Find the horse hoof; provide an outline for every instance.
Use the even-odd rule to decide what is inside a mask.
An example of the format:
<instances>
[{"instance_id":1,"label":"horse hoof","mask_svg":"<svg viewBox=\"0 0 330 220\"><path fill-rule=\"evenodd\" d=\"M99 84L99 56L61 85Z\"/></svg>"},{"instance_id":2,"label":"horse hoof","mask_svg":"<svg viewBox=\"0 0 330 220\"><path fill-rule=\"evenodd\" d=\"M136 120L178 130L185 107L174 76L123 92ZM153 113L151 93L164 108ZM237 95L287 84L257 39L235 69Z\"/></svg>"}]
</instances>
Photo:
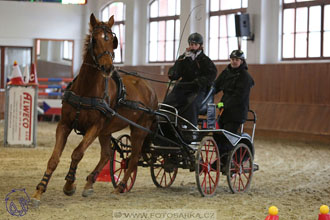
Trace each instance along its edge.
<instances>
[{"instance_id":1,"label":"horse hoof","mask_svg":"<svg viewBox=\"0 0 330 220\"><path fill-rule=\"evenodd\" d=\"M31 201L31 206L34 208L38 208L40 204L40 200L34 199L36 198L31 198L30 203Z\"/></svg>"},{"instance_id":2,"label":"horse hoof","mask_svg":"<svg viewBox=\"0 0 330 220\"><path fill-rule=\"evenodd\" d=\"M67 191L64 187L63 190L64 194L68 196L72 196L75 192L76 191L76 187L72 188L74 189L68 190Z\"/></svg>"},{"instance_id":3,"label":"horse hoof","mask_svg":"<svg viewBox=\"0 0 330 220\"><path fill-rule=\"evenodd\" d=\"M112 192L112 194L117 195L121 194L120 193L119 191L115 190Z\"/></svg>"},{"instance_id":4,"label":"horse hoof","mask_svg":"<svg viewBox=\"0 0 330 220\"><path fill-rule=\"evenodd\" d=\"M118 186L112 193L117 195L125 193L124 192L124 190L121 190Z\"/></svg>"},{"instance_id":5,"label":"horse hoof","mask_svg":"<svg viewBox=\"0 0 330 220\"><path fill-rule=\"evenodd\" d=\"M94 192L95 191L91 188L92 189L87 189L82 192L82 196L84 197L88 197L92 195Z\"/></svg>"}]
</instances>

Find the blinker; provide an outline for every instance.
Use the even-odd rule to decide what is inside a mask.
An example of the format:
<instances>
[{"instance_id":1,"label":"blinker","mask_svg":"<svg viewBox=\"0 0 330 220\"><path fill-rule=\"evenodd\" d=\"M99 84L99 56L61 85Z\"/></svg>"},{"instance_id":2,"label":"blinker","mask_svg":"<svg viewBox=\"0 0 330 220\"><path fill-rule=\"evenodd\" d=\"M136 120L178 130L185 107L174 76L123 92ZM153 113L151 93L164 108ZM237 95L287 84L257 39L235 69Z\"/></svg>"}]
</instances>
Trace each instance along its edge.
<instances>
[{"instance_id":1,"label":"blinker","mask_svg":"<svg viewBox=\"0 0 330 220\"><path fill-rule=\"evenodd\" d=\"M105 30L104 35L104 40L107 41L109 40L109 38Z\"/></svg>"}]
</instances>

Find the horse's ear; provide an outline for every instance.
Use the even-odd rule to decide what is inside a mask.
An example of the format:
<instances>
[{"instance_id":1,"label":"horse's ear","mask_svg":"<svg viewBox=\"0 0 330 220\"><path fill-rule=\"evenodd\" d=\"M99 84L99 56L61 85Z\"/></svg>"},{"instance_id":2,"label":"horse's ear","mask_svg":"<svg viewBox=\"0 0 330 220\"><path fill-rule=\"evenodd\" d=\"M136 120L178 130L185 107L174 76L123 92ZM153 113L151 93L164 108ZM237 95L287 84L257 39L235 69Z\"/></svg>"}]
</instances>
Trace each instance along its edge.
<instances>
[{"instance_id":1,"label":"horse's ear","mask_svg":"<svg viewBox=\"0 0 330 220\"><path fill-rule=\"evenodd\" d=\"M97 21L93 13L92 13L90 17L90 24L93 26L95 26L97 22Z\"/></svg>"},{"instance_id":2,"label":"horse's ear","mask_svg":"<svg viewBox=\"0 0 330 220\"><path fill-rule=\"evenodd\" d=\"M114 15L112 15L109 19L108 23L111 28L114 23Z\"/></svg>"}]
</instances>

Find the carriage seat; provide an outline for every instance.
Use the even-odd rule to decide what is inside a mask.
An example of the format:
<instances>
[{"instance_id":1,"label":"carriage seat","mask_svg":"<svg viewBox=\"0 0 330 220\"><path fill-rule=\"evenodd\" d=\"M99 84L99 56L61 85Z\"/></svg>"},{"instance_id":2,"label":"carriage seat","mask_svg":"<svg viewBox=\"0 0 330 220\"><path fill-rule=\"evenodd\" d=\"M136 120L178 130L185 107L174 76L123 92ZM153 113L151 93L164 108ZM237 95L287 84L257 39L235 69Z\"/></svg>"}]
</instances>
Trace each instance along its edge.
<instances>
[{"instance_id":1,"label":"carriage seat","mask_svg":"<svg viewBox=\"0 0 330 220\"><path fill-rule=\"evenodd\" d=\"M201 107L199 113L199 115L205 115L207 114L207 110L208 104L214 103L214 90L215 90L213 86L212 86L209 91L208 93L202 102Z\"/></svg>"},{"instance_id":2,"label":"carriage seat","mask_svg":"<svg viewBox=\"0 0 330 220\"><path fill-rule=\"evenodd\" d=\"M214 87L212 86L209 91L208 93L202 102L201 107L199 113L198 124L201 125L202 128L208 128L215 129L216 127L216 111L214 101Z\"/></svg>"}]
</instances>

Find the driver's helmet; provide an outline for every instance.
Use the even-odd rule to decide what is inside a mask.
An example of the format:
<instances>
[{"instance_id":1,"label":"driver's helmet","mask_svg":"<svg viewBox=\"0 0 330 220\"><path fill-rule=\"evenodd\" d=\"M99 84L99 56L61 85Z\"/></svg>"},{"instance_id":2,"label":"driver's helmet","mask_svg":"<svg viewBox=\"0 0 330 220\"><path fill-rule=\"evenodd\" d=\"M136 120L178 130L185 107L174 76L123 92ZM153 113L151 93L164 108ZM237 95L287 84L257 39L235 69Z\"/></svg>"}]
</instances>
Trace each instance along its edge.
<instances>
[{"instance_id":1,"label":"driver's helmet","mask_svg":"<svg viewBox=\"0 0 330 220\"><path fill-rule=\"evenodd\" d=\"M237 58L243 60L245 60L245 56L242 50L233 50L230 55L230 58Z\"/></svg>"},{"instance_id":2,"label":"driver's helmet","mask_svg":"<svg viewBox=\"0 0 330 220\"><path fill-rule=\"evenodd\" d=\"M189 45L190 43L194 43L202 45L203 43L203 39L202 35L196 32L197 33L193 33L189 35L188 40Z\"/></svg>"}]
</instances>

